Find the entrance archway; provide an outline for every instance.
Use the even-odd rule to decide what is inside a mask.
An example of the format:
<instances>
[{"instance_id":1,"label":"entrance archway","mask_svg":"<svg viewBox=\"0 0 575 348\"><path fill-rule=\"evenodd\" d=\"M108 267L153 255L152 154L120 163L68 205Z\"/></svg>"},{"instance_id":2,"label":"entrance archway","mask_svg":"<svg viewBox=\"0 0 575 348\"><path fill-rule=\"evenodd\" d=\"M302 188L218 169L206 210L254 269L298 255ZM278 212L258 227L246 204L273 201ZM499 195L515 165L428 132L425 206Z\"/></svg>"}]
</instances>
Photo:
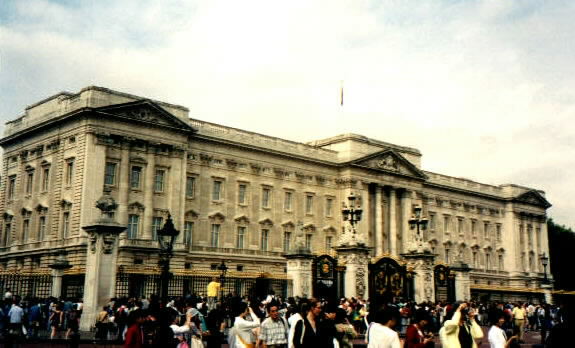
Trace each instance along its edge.
<instances>
[{"instance_id":1,"label":"entrance archway","mask_svg":"<svg viewBox=\"0 0 575 348\"><path fill-rule=\"evenodd\" d=\"M392 302L396 299L405 299L409 294L409 288L411 285L411 279L408 279L406 267L401 265L393 258L383 257L374 264L369 265L369 279L370 301L374 309L378 308L387 303Z\"/></svg>"},{"instance_id":2,"label":"entrance archway","mask_svg":"<svg viewBox=\"0 0 575 348\"><path fill-rule=\"evenodd\" d=\"M455 300L455 275L448 266L440 264L434 267L434 277L435 293L436 301L444 301L453 303Z\"/></svg>"}]
</instances>

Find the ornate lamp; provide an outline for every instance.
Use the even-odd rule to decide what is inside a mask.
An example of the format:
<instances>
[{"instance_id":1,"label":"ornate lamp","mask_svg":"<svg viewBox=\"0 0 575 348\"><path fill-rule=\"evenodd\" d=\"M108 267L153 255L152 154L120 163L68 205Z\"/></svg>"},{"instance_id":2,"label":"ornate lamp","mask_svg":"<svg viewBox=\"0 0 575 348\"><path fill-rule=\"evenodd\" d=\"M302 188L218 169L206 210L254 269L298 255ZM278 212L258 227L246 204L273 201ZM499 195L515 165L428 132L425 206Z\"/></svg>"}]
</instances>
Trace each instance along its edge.
<instances>
[{"instance_id":1,"label":"ornate lamp","mask_svg":"<svg viewBox=\"0 0 575 348\"><path fill-rule=\"evenodd\" d=\"M546 268L548 264L549 260L545 253L542 253L540 257L541 264L543 265L544 269L544 278L543 283L546 284L548 283L548 279L546 271Z\"/></svg>"},{"instance_id":2,"label":"ornate lamp","mask_svg":"<svg viewBox=\"0 0 575 348\"><path fill-rule=\"evenodd\" d=\"M220 272L220 285L221 299L223 302L224 290L224 286L223 288L225 278L228 270L227 264L226 266L224 259L221 263L217 268Z\"/></svg>"},{"instance_id":3,"label":"ornate lamp","mask_svg":"<svg viewBox=\"0 0 575 348\"><path fill-rule=\"evenodd\" d=\"M175 239L179 235L179 231L175 229L171 215L168 215L166 222L163 227L157 231L158 240L160 245L161 252L167 255L172 256L173 246Z\"/></svg>"},{"instance_id":4,"label":"ornate lamp","mask_svg":"<svg viewBox=\"0 0 575 348\"><path fill-rule=\"evenodd\" d=\"M408 221L412 230L417 230L415 237L418 249L422 248L423 244L423 240L422 231L425 231L427 229L428 221L427 217L422 217L422 207L418 205L414 207L414 213Z\"/></svg>"}]
</instances>

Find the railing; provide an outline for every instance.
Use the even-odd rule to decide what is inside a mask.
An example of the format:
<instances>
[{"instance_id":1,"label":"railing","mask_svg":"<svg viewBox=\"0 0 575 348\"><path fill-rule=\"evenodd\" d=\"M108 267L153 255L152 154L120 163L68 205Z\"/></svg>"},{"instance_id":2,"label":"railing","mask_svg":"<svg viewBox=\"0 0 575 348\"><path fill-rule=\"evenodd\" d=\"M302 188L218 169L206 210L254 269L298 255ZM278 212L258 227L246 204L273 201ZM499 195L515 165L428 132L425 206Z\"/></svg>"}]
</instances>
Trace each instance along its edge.
<instances>
[{"instance_id":1,"label":"railing","mask_svg":"<svg viewBox=\"0 0 575 348\"><path fill-rule=\"evenodd\" d=\"M21 273L16 272L12 273L0 273L0 289L10 289L12 293L21 296L22 298L31 297L45 298L50 296L52 289L52 276L47 273Z\"/></svg>"}]
</instances>

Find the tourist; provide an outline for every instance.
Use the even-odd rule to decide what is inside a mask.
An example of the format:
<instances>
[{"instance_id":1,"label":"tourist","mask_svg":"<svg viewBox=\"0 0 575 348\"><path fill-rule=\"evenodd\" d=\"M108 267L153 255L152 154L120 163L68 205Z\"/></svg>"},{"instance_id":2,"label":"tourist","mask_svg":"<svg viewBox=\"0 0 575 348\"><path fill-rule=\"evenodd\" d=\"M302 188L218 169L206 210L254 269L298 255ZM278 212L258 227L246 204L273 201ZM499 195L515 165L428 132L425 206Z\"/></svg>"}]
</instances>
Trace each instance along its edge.
<instances>
[{"instance_id":1,"label":"tourist","mask_svg":"<svg viewBox=\"0 0 575 348\"><path fill-rule=\"evenodd\" d=\"M396 309L392 307L379 310L375 313L374 317L367 330L366 337L367 348L400 348L400 342L398 333L392 329L396 326L399 315Z\"/></svg>"},{"instance_id":2,"label":"tourist","mask_svg":"<svg viewBox=\"0 0 575 348\"><path fill-rule=\"evenodd\" d=\"M508 338L505 332L502 328L505 323L505 314L500 311L492 314L492 325L489 331L488 335L488 339L490 344L490 348L510 348L510 346L516 339L517 341L517 336L512 336Z\"/></svg>"},{"instance_id":3,"label":"tourist","mask_svg":"<svg viewBox=\"0 0 575 348\"><path fill-rule=\"evenodd\" d=\"M290 328L288 339L288 348L292 348L299 347L303 346L303 340L305 333L304 316L306 315L309 308L309 304L306 300L302 300L297 303L294 303L293 307L290 311L291 315L289 316L288 321ZM298 334L296 337L296 328L298 328Z\"/></svg>"},{"instance_id":4,"label":"tourist","mask_svg":"<svg viewBox=\"0 0 575 348\"><path fill-rule=\"evenodd\" d=\"M318 330L319 334L319 338L321 342L321 347L326 347L330 348L339 346L339 342L336 338L337 336L336 323L335 321L338 308L335 303L329 303L329 302L323 306L323 316L319 322L319 326Z\"/></svg>"},{"instance_id":5,"label":"tourist","mask_svg":"<svg viewBox=\"0 0 575 348\"><path fill-rule=\"evenodd\" d=\"M287 347L287 343L289 331L289 326L287 321L279 315L279 305L272 301L267 304L267 310L270 316L264 320L261 325L260 340L262 342L263 348L283 348Z\"/></svg>"},{"instance_id":6,"label":"tourist","mask_svg":"<svg viewBox=\"0 0 575 348\"><path fill-rule=\"evenodd\" d=\"M127 331L126 331L124 347L127 348L142 348L144 344L144 334L142 329L142 325L145 321L146 315L143 311L138 309L130 312L127 323L128 327Z\"/></svg>"},{"instance_id":7,"label":"tourist","mask_svg":"<svg viewBox=\"0 0 575 348\"><path fill-rule=\"evenodd\" d=\"M216 301L219 294L221 285L217 277L213 277L211 282L209 283L207 287L208 307L209 310L212 310L215 306Z\"/></svg>"},{"instance_id":8,"label":"tourist","mask_svg":"<svg viewBox=\"0 0 575 348\"><path fill-rule=\"evenodd\" d=\"M519 328L519 335L518 339L520 343L523 343L523 336L526 318L526 312L525 305L521 303L518 304L518 305L513 308L512 313L514 321L514 325Z\"/></svg>"},{"instance_id":9,"label":"tourist","mask_svg":"<svg viewBox=\"0 0 575 348\"><path fill-rule=\"evenodd\" d=\"M424 334L426 327L429 323L429 317L427 312L422 308L421 308L415 312L415 323L409 326L406 331L406 336L405 341L406 343L405 348L428 348L434 345L433 341L433 337Z\"/></svg>"},{"instance_id":10,"label":"tourist","mask_svg":"<svg viewBox=\"0 0 575 348\"><path fill-rule=\"evenodd\" d=\"M447 319L444 323L440 331L440 337L443 348L478 348L475 340L483 337L483 332L481 328L476 322L474 309L468 309L467 303L461 303L453 314L451 319ZM451 313L446 316L448 318Z\"/></svg>"},{"instance_id":11,"label":"tourist","mask_svg":"<svg viewBox=\"0 0 575 348\"><path fill-rule=\"evenodd\" d=\"M357 333L353 325L350 324L346 313L344 309L338 308L335 319L337 335L336 337L338 341L340 348L353 348L353 339L357 337Z\"/></svg>"},{"instance_id":12,"label":"tourist","mask_svg":"<svg viewBox=\"0 0 575 348\"><path fill-rule=\"evenodd\" d=\"M59 303L57 303L53 311L50 316L49 320L51 331L50 339L54 339L56 336L58 331L62 329L62 327L64 320L64 315L62 309L62 305Z\"/></svg>"},{"instance_id":13,"label":"tourist","mask_svg":"<svg viewBox=\"0 0 575 348\"><path fill-rule=\"evenodd\" d=\"M235 346L237 348L251 348L255 347L256 337L253 330L260 327L260 321L253 311L253 310L246 302L241 302L238 308L240 312L239 316L236 317L234 321L234 330ZM251 320L246 319L249 317Z\"/></svg>"}]
</instances>

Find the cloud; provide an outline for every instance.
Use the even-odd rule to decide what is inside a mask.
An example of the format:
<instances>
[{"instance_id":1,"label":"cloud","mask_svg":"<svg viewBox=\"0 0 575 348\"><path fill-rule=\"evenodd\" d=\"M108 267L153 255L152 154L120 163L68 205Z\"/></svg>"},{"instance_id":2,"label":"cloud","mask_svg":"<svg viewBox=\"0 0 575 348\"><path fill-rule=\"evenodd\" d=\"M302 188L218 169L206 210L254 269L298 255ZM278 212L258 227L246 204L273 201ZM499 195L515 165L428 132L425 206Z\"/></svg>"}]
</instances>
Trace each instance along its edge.
<instances>
[{"instance_id":1,"label":"cloud","mask_svg":"<svg viewBox=\"0 0 575 348\"><path fill-rule=\"evenodd\" d=\"M190 107L192 117L298 141L306 141L346 132L354 132L393 143L417 147L423 152L424 169L494 184L511 182L544 189L554 206L549 213L561 223L575 226L568 171L574 144L575 129L571 121L575 105L572 87L575 81L574 64L575 3L567 1L544 2L460 1L240 1L53 1L4 1L0 11L0 117L4 122L22 113L25 106L61 90L75 91L92 83ZM341 79L345 81L345 110L339 109L338 90Z\"/></svg>"}]
</instances>

